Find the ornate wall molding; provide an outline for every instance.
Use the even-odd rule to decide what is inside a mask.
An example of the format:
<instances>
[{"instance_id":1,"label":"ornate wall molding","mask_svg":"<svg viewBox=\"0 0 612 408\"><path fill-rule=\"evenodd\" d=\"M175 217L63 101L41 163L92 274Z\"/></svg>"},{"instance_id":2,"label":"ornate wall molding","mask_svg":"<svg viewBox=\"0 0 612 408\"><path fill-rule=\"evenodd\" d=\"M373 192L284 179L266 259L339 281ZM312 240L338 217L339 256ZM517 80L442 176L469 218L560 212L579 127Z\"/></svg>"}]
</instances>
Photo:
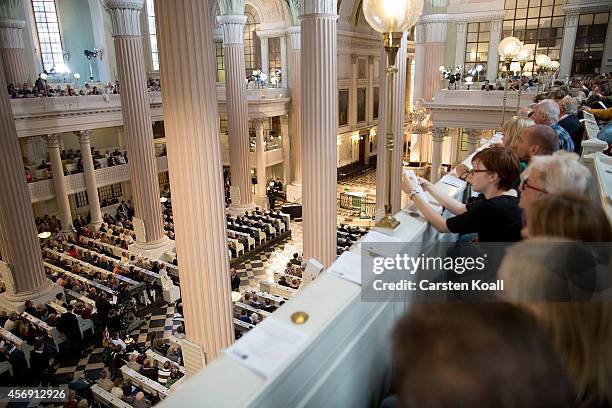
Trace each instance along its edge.
<instances>
[{"instance_id":1,"label":"ornate wall molding","mask_svg":"<svg viewBox=\"0 0 612 408\"><path fill-rule=\"evenodd\" d=\"M565 14L565 27L576 27L578 26L579 18L580 14L577 12L572 12L574 11Z\"/></svg>"},{"instance_id":2,"label":"ornate wall molding","mask_svg":"<svg viewBox=\"0 0 612 408\"><path fill-rule=\"evenodd\" d=\"M140 22L140 14L143 8L144 0L105 0L105 5L111 16L112 26L112 33L113 37L132 36L141 37Z\"/></svg>"},{"instance_id":3,"label":"ornate wall molding","mask_svg":"<svg viewBox=\"0 0 612 408\"><path fill-rule=\"evenodd\" d=\"M244 29L247 19L247 15L224 15L222 16L218 16L217 19L222 28L223 36L223 44L244 44Z\"/></svg>"},{"instance_id":4,"label":"ornate wall molding","mask_svg":"<svg viewBox=\"0 0 612 408\"><path fill-rule=\"evenodd\" d=\"M453 20L459 23L484 22L487 22L497 20L501 21L504 17L505 11L503 10L499 10L495 11L479 12L473 13L453 14L449 14Z\"/></svg>"},{"instance_id":5,"label":"ornate wall molding","mask_svg":"<svg viewBox=\"0 0 612 408\"><path fill-rule=\"evenodd\" d=\"M602 12L612 10L612 3L608 1L609 2L595 3L584 4L576 5L568 5L564 7L565 14L586 14L591 13Z\"/></svg>"}]
</instances>

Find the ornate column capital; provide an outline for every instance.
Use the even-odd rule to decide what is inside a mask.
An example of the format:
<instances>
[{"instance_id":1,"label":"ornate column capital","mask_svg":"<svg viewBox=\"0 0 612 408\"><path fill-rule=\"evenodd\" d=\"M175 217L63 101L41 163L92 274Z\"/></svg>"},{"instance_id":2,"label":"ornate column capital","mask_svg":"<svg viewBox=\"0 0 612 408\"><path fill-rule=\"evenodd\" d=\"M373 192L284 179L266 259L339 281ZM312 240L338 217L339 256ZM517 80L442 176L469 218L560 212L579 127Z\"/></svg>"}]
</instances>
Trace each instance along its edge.
<instances>
[{"instance_id":1,"label":"ornate column capital","mask_svg":"<svg viewBox=\"0 0 612 408\"><path fill-rule=\"evenodd\" d=\"M300 26L292 26L287 29L287 33L291 42L291 45L293 50L297 50L301 49L301 30Z\"/></svg>"},{"instance_id":2,"label":"ornate column capital","mask_svg":"<svg viewBox=\"0 0 612 408\"><path fill-rule=\"evenodd\" d=\"M444 138L446 135L446 129L444 128L439 128L435 127L431 129L432 137L432 141L435 143L442 143Z\"/></svg>"},{"instance_id":3,"label":"ornate column capital","mask_svg":"<svg viewBox=\"0 0 612 408\"><path fill-rule=\"evenodd\" d=\"M288 124L289 118L289 114L285 114L280 116L281 122L287 122Z\"/></svg>"},{"instance_id":4,"label":"ornate column capital","mask_svg":"<svg viewBox=\"0 0 612 408\"><path fill-rule=\"evenodd\" d=\"M111 16L112 26L112 37L133 36L138 37L141 35L140 24L140 13L143 8L145 0L104 0L104 4Z\"/></svg>"},{"instance_id":5,"label":"ornate column capital","mask_svg":"<svg viewBox=\"0 0 612 408\"><path fill-rule=\"evenodd\" d=\"M579 12L574 10L570 10L572 11L566 11L565 18L565 27L576 27L578 26L579 18Z\"/></svg>"},{"instance_id":6,"label":"ornate column capital","mask_svg":"<svg viewBox=\"0 0 612 408\"><path fill-rule=\"evenodd\" d=\"M254 126L255 126L256 132L259 131L263 131L264 126L266 119L267 118L263 118L257 117L259 118L254 118L250 119Z\"/></svg>"},{"instance_id":7,"label":"ornate column capital","mask_svg":"<svg viewBox=\"0 0 612 408\"><path fill-rule=\"evenodd\" d=\"M467 129L468 139L468 143L479 143L482 135L482 130L476 129Z\"/></svg>"},{"instance_id":8,"label":"ornate column capital","mask_svg":"<svg viewBox=\"0 0 612 408\"><path fill-rule=\"evenodd\" d=\"M357 60L358 58L357 54L351 54L351 64L357 64Z\"/></svg>"},{"instance_id":9,"label":"ornate column capital","mask_svg":"<svg viewBox=\"0 0 612 408\"><path fill-rule=\"evenodd\" d=\"M426 23L426 43L435 43L446 42L446 38L447 22L445 21L434 21Z\"/></svg>"},{"instance_id":10,"label":"ornate column capital","mask_svg":"<svg viewBox=\"0 0 612 408\"><path fill-rule=\"evenodd\" d=\"M59 134L46 134L48 135L43 135L42 138L46 141L47 147L47 148L52 149L59 149L59 143L61 135Z\"/></svg>"},{"instance_id":11,"label":"ornate column capital","mask_svg":"<svg viewBox=\"0 0 612 408\"><path fill-rule=\"evenodd\" d=\"M91 132L92 134L91 130L83 130L81 131L75 131L74 134L78 137L80 145L81 144L89 144L90 142Z\"/></svg>"},{"instance_id":12,"label":"ornate column capital","mask_svg":"<svg viewBox=\"0 0 612 408\"><path fill-rule=\"evenodd\" d=\"M247 15L223 15L217 17L217 20L221 26L223 34L223 44L243 44L244 40L244 27L246 23L247 19Z\"/></svg>"},{"instance_id":13,"label":"ornate column capital","mask_svg":"<svg viewBox=\"0 0 612 408\"><path fill-rule=\"evenodd\" d=\"M491 20L491 32L501 32L503 19L493 19L495 20Z\"/></svg>"},{"instance_id":14,"label":"ornate column capital","mask_svg":"<svg viewBox=\"0 0 612 408\"><path fill-rule=\"evenodd\" d=\"M426 39L426 28L424 24L422 23L418 23L415 27L415 32L414 37L415 45L418 44L424 44Z\"/></svg>"},{"instance_id":15,"label":"ornate column capital","mask_svg":"<svg viewBox=\"0 0 612 408\"><path fill-rule=\"evenodd\" d=\"M465 33L467 30L467 25L468 23L464 21L458 21L456 25L456 29L457 33Z\"/></svg>"},{"instance_id":16,"label":"ornate column capital","mask_svg":"<svg viewBox=\"0 0 612 408\"><path fill-rule=\"evenodd\" d=\"M8 48L23 49L22 40L22 32L26 24L25 21L12 19L0 19L0 48L6 49Z\"/></svg>"}]
</instances>

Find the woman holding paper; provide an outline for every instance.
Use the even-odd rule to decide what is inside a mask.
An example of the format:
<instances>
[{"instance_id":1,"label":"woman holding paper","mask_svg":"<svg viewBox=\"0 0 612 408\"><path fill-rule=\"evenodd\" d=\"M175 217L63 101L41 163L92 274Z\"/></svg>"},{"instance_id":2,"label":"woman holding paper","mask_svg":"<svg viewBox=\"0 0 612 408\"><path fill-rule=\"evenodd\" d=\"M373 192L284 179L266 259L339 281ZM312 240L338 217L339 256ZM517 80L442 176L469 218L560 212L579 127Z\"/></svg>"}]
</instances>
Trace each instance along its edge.
<instances>
[{"instance_id":1,"label":"woman holding paper","mask_svg":"<svg viewBox=\"0 0 612 408\"><path fill-rule=\"evenodd\" d=\"M440 232L448 232L464 234L477 233L479 242L512 242L521 240L522 214L518 204L518 199L512 187L512 182L519 176L519 160L516 154L510 149L500 146L495 146L478 152L472 159L473 169L469 172L467 181L471 184L474 191L481 193L480 198L467 204L462 203L449 196L435 185L421 178L417 180L405 172L401 185L402 189L410 198L426 220ZM441 205L456 216L446 219L431 207L424 195L424 191L428 193Z\"/></svg>"}]
</instances>

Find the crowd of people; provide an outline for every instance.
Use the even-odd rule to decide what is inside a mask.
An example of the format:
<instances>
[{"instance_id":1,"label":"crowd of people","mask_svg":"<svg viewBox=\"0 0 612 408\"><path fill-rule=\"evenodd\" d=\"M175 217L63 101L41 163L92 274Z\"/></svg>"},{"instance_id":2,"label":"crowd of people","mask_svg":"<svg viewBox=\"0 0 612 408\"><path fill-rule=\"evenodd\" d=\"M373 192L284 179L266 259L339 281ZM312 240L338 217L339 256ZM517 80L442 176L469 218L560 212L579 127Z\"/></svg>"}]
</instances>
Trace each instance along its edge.
<instances>
[{"instance_id":1,"label":"crowd of people","mask_svg":"<svg viewBox=\"0 0 612 408\"><path fill-rule=\"evenodd\" d=\"M8 84L7 89L9 97L13 99L47 97L79 96L96 95L104 95L119 94L120 90L119 81L112 82L108 82L99 86L85 83L83 87L79 86L75 89L74 84L58 84L54 86L46 80L39 76L33 85L27 82L20 84ZM149 92L161 92L161 83L160 79L150 78L146 81Z\"/></svg>"},{"instance_id":2,"label":"crowd of people","mask_svg":"<svg viewBox=\"0 0 612 408\"><path fill-rule=\"evenodd\" d=\"M561 86L540 97L539 101L506 122L502 128L503 143L479 150L472 158L471 166L459 165L456 174L468 183L475 195L464 202L451 197L439 186L406 174L402 181L402 188L426 220L438 231L458 233L460 244L481 249L492 243L506 243L501 262L495 266L493 279L502 279L506 288L494 304L430 304L414 307L395 328L394 343L396 362L396 403L400 406L539 406L612 407L612 308L606 296L610 270L596 265L609 255L612 232L610 221L601 207L587 198L592 184L591 173L579 160L580 144L584 134L584 127L574 128L567 119L582 109L600 113L610 109L609 77L601 77L570 82L569 90ZM429 203L423 192L427 192L452 215L446 219ZM600 243L604 249L598 250L585 244Z\"/></svg>"}]
</instances>

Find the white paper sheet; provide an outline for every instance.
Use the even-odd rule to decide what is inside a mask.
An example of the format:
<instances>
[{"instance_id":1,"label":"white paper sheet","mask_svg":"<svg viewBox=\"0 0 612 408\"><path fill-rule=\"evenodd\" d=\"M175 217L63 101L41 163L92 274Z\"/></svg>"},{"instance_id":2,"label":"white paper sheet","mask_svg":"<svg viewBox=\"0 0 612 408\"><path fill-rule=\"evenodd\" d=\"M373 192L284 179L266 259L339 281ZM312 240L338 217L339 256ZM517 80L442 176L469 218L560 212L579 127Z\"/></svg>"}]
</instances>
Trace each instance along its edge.
<instances>
[{"instance_id":1,"label":"white paper sheet","mask_svg":"<svg viewBox=\"0 0 612 408\"><path fill-rule=\"evenodd\" d=\"M415 189L420 193L424 192L423 191L422 186L419 184L417 175L416 174L413 170L407 169L408 170L403 170L404 176L410 178L415 186Z\"/></svg>"},{"instance_id":2,"label":"white paper sheet","mask_svg":"<svg viewBox=\"0 0 612 408\"><path fill-rule=\"evenodd\" d=\"M327 272L335 275L352 282L361 285L361 256L350 251L346 251L338 258Z\"/></svg>"},{"instance_id":3,"label":"white paper sheet","mask_svg":"<svg viewBox=\"0 0 612 408\"><path fill-rule=\"evenodd\" d=\"M453 186L454 187L461 188L465 183L466 182L452 175L448 174L444 175L440 181L441 183Z\"/></svg>"},{"instance_id":4,"label":"white paper sheet","mask_svg":"<svg viewBox=\"0 0 612 408\"><path fill-rule=\"evenodd\" d=\"M264 378L269 378L278 370L282 367L285 362L290 359L306 340L309 337L287 324L274 319L273 317L268 317L245 335L238 341L225 350L226 354L251 370Z\"/></svg>"},{"instance_id":5,"label":"white paper sheet","mask_svg":"<svg viewBox=\"0 0 612 408\"><path fill-rule=\"evenodd\" d=\"M409 244L395 237L375 231L371 231L365 235L361 241L360 245L363 250L379 255L389 257L393 257Z\"/></svg>"}]
</instances>

